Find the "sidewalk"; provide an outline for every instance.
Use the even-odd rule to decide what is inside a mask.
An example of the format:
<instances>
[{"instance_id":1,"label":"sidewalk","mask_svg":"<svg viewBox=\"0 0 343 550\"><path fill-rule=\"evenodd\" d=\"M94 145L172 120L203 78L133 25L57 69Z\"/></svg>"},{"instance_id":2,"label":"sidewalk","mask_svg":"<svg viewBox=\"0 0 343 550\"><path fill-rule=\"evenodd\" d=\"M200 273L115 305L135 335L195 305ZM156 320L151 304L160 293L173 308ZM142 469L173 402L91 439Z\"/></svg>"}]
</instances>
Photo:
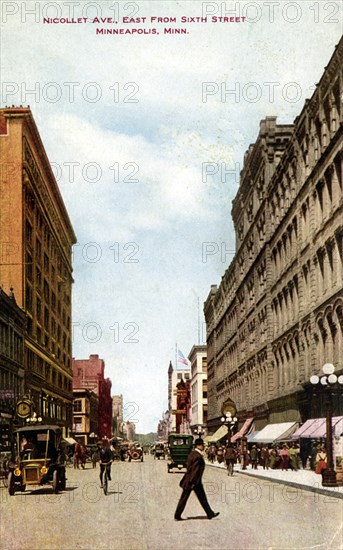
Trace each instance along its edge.
<instances>
[{"instance_id":1,"label":"sidewalk","mask_svg":"<svg viewBox=\"0 0 343 550\"><path fill-rule=\"evenodd\" d=\"M235 464L234 473L247 476L261 478L272 482L292 486L301 489L325 495L343 499L343 486L337 487L322 487L322 480L321 476L310 470L299 470L295 471L291 470L286 471L269 469L264 471L260 466L257 470L253 470L250 464L247 470L242 470L240 464ZM227 476L225 464L211 463L206 460L206 465L218 468L224 470L223 474Z\"/></svg>"}]
</instances>

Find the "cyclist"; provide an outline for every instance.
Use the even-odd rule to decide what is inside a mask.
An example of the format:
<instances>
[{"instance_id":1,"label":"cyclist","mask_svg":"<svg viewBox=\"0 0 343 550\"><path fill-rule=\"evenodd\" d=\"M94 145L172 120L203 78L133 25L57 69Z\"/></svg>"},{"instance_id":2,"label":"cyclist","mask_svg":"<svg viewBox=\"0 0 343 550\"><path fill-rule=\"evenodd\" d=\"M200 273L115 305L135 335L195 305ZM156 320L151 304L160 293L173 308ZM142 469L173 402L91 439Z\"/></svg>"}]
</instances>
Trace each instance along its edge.
<instances>
[{"instance_id":1,"label":"cyclist","mask_svg":"<svg viewBox=\"0 0 343 550\"><path fill-rule=\"evenodd\" d=\"M112 454L107 440L106 440L102 442L99 442L100 450L99 454L100 462L100 482L102 488L103 486L103 476L105 469L106 468L108 480L110 481L111 479L111 468Z\"/></svg>"}]
</instances>

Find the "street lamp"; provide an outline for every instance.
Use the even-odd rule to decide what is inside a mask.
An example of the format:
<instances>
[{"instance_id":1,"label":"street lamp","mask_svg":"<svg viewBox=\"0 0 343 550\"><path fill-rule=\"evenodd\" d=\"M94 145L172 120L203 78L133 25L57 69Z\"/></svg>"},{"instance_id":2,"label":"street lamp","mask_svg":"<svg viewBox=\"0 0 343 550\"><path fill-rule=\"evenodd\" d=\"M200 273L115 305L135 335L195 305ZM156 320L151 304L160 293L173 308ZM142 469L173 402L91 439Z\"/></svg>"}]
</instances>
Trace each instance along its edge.
<instances>
[{"instance_id":1,"label":"street lamp","mask_svg":"<svg viewBox=\"0 0 343 550\"><path fill-rule=\"evenodd\" d=\"M238 421L237 417L236 416L232 416L232 414L229 410L228 412L226 412L225 416L221 417L221 421L225 426L227 423L228 429L228 440L227 440L230 445L231 442L231 433L232 429L236 424Z\"/></svg>"},{"instance_id":2,"label":"street lamp","mask_svg":"<svg viewBox=\"0 0 343 550\"><path fill-rule=\"evenodd\" d=\"M195 437L201 438L204 433L202 429L202 427L200 424L198 427L194 429L194 434L197 436Z\"/></svg>"},{"instance_id":3,"label":"street lamp","mask_svg":"<svg viewBox=\"0 0 343 550\"><path fill-rule=\"evenodd\" d=\"M327 363L322 368L324 375L320 377L316 375L311 376L310 382L313 386L317 386L324 392L326 409L326 440L327 462L327 468L322 473L322 486L334 487L337 486L336 475L334 468L333 458L332 421L332 396L335 389L341 389L343 382L343 375L338 376L334 373L335 369L334 365Z\"/></svg>"},{"instance_id":4,"label":"street lamp","mask_svg":"<svg viewBox=\"0 0 343 550\"><path fill-rule=\"evenodd\" d=\"M36 412L34 412L31 417L25 419L27 423L35 425L36 424L42 422L42 418L37 416Z\"/></svg>"}]
</instances>

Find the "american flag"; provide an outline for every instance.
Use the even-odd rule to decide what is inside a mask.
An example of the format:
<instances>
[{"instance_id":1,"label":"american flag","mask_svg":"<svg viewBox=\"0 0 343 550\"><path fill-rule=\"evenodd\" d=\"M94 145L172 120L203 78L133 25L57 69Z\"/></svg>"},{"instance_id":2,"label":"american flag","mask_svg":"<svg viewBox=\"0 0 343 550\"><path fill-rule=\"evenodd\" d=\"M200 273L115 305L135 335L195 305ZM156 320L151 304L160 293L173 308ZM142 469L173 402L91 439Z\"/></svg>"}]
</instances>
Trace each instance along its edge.
<instances>
[{"instance_id":1,"label":"american flag","mask_svg":"<svg viewBox=\"0 0 343 550\"><path fill-rule=\"evenodd\" d=\"M178 362L179 362L187 366L188 366L188 363L182 352L179 349L178 351Z\"/></svg>"}]
</instances>

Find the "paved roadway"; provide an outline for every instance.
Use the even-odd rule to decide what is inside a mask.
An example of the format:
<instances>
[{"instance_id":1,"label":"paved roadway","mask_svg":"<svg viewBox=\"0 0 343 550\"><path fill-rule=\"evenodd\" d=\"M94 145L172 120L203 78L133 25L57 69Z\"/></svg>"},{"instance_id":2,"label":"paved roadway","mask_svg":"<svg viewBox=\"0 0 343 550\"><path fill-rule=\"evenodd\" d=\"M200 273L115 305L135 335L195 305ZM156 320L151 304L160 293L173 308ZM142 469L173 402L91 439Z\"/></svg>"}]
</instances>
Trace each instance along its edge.
<instances>
[{"instance_id":1,"label":"paved roadway","mask_svg":"<svg viewBox=\"0 0 343 550\"><path fill-rule=\"evenodd\" d=\"M203 479L210 503L215 511L221 512L218 518L208 521L195 496L191 495L184 514L186 521L174 522L173 515L181 490L179 486L181 473L167 474L166 461L147 456L144 462L115 462L112 466L112 480L109 484L109 494L105 496L99 486L99 469L94 470L88 465L85 471L67 468L67 491L54 496L49 489L37 489L10 497L5 489L1 488L0 547L4 550L92 549L131 550L181 550L204 549L265 550L304 549L309 548L337 550L343 548L342 532L343 500L271 483L264 480L248 478L237 473L230 479L223 470L207 467Z\"/></svg>"}]
</instances>

